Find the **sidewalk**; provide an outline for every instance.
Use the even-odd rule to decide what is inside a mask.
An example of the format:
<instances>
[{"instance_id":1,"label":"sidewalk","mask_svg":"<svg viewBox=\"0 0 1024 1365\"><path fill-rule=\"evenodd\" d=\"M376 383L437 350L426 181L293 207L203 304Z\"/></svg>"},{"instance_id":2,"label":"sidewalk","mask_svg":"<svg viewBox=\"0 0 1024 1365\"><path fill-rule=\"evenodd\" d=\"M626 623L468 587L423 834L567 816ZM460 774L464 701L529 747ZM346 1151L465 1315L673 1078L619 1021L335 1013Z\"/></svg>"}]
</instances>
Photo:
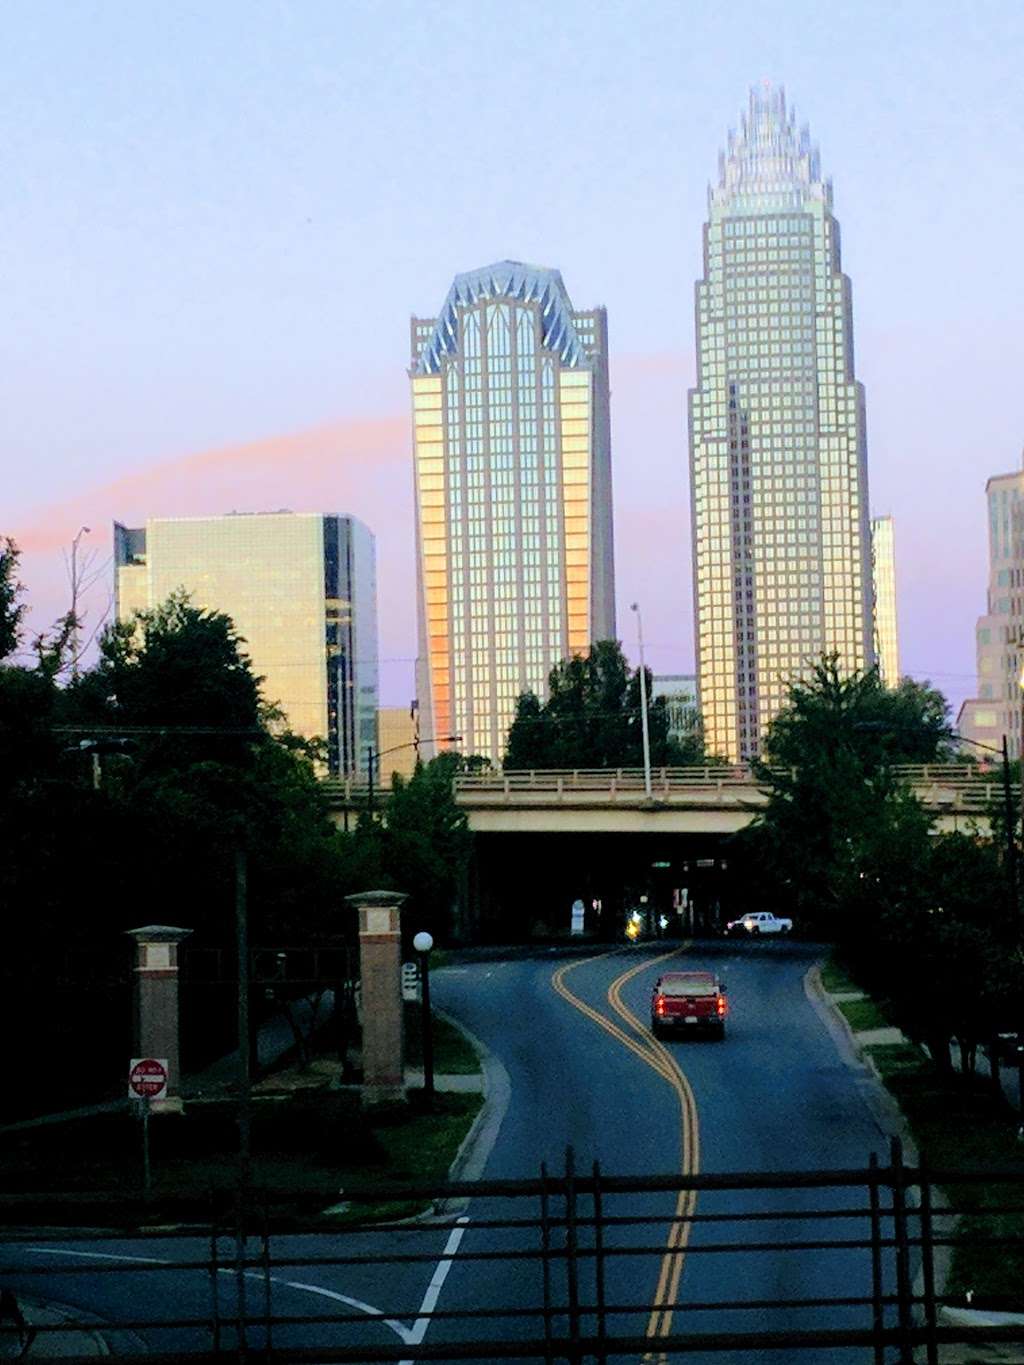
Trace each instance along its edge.
<instances>
[{"instance_id":1,"label":"sidewalk","mask_svg":"<svg viewBox=\"0 0 1024 1365\"><path fill-rule=\"evenodd\" d=\"M83 1326L83 1313L74 1310L28 1300L19 1296L16 1304L23 1320L23 1326L11 1321L11 1312L0 1323L0 1360L76 1359L111 1356L113 1352L103 1333L97 1328Z\"/></svg>"}]
</instances>

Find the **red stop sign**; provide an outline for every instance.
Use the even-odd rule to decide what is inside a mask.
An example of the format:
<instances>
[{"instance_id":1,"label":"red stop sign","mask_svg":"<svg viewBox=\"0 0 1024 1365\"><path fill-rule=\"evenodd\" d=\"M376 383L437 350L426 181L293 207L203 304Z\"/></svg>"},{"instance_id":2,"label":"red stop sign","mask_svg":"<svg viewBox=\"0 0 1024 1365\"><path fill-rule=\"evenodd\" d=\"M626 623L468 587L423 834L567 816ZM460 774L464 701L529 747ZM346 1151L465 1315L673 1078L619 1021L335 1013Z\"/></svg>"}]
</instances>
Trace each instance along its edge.
<instances>
[{"instance_id":1,"label":"red stop sign","mask_svg":"<svg viewBox=\"0 0 1024 1365\"><path fill-rule=\"evenodd\" d=\"M142 1058L132 1060L129 1076L130 1093L140 1098L151 1098L161 1095L166 1091L168 1078L166 1060Z\"/></svg>"}]
</instances>

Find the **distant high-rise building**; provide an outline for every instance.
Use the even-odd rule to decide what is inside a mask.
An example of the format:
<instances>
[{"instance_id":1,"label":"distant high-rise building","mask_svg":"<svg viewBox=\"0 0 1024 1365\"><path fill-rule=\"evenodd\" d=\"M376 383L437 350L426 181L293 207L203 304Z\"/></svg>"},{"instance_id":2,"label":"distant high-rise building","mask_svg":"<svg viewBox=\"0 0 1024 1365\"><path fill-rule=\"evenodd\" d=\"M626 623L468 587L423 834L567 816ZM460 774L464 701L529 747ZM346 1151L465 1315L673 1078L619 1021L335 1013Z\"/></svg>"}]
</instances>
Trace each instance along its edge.
<instances>
[{"instance_id":1,"label":"distant high-rise building","mask_svg":"<svg viewBox=\"0 0 1024 1365\"><path fill-rule=\"evenodd\" d=\"M382 786L388 786L394 773L407 779L413 775L418 757L417 735L417 717L414 707L383 707L378 710L378 737L380 756L377 775Z\"/></svg>"},{"instance_id":2,"label":"distant high-rise building","mask_svg":"<svg viewBox=\"0 0 1024 1365\"><path fill-rule=\"evenodd\" d=\"M781 90L754 88L738 134L730 133L717 185L709 190L709 218L704 230L704 278L696 285L697 387L690 393L690 446L695 619L700 707L708 750L735 761L757 755L767 726L786 700L788 682L805 674L823 651L838 651L843 669L860 669L873 664L871 568L863 391L854 374L851 289L841 270L839 228L832 214L832 184L821 177L819 157L806 129L798 131Z\"/></svg>"},{"instance_id":3,"label":"distant high-rise building","mask_svg":"<svg viewBox=\"0 0 1024 1365\"><path fill-rule=\"evenodd\" d=\"M986 484L989 536L989 578L986 614L978 619L976 628L977 696L962 703L958 718L958 732L968 739L998 748L1005 734L1011 758L1022 757L1022 695L1020 683L1024 664L1024 471L991 477Z\"/></svg>"},{"instance_id":4,"label":"distant high-rise building","mask_svg":"<svg viewBox=\"0 0 1024 1365\"><path fill-rule=\"evenodd\" d=\"M697 704L697 684L695 675L654 675L652 679L652 699L664 698L668 717L668 738L679 741L695 737L700 731L700 716Z\"/></svg>"},{"instance_id":5,"label":"distant high-rise building","mask_svg":"<svg viewBox=\"0 0 1024 1365\"><path fill-rule=\"evenodd\" d=\"M888 688L897 688L900 679L896 602L896 578L894 521L890 515L871 519L871 534L874 616L874 643L876 662L882 684Z\"/></svg>"},{"instance_id":6,"label":"distant high-rise building","mask_svg":"<svg viewBox=\"0 0 1024 1365\"><path fill-rule=\"evenodd\" d=\"M501 760L518 695L528 689L543 697L553 664L615 634L606 310L574 311L558 271L508 261L456 276L438 318L413 319L411 329L417 523L419 654L417 675L424 757L458 734L463 751Z\"/></svg>"},{"instance_id":7,"label":"distant high-rise building","mask_svg":"<svg viewBox=\"0 0 1024 1365\"><path fill-rule=\"evenodd\" d=\"M245 643L255 673L264 678L263 693L266 701L279 705L290 728L298 735L326 740L328 772L337 776L366 771L368 746L377 747L378 670L374 536L354 517L276 512L192 518L152 519L136 530L114 523L116 612L121 621L164 602L173 591L185 588L195 606L229 615Z\"/></svg>"}]
</instances>

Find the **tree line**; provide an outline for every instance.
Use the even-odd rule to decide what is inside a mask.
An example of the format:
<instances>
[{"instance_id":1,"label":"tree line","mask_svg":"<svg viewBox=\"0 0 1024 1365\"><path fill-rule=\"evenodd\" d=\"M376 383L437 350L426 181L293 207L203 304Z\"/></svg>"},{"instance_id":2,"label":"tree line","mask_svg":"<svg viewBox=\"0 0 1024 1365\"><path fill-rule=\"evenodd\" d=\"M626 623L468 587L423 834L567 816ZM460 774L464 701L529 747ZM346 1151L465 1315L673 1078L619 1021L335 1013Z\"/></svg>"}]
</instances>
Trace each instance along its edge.
<instances>
[{"instance_id":1,"label":"tree line","mask_svg":"<svg viewBox=\"0 0 1024 1365\"><path fill-rule=\"evenodd\" d=\"M946 699L931 687L905 679L896 689L884 689L875 670L844 674L835 655L823 656L808 679L790 687L789 703L769 727L762 759L754 769L768 800L763 811L735 841L738 865L747 872L746 901L791 915L804 932L833 943L861 983L880 999L889 1017L910 1037L926 1046L940 1069L950 1066L950 1039L959 1040L967 1061L999 1031L1024 1029L1024 943L1017 863L1020 855L1018 809L1007 810L1001 795L993 800L986 829L967 820L961 832L937 833L933 817L896 770L901 764L967 762L950 727ZM1003 775L998 765L987 774L997 792Z\"/></svg>"},{"instance_id":2,"label":"tree line","mask_svg":"<svg viewBox=\"0 0 1024 1365\"><path fill-rule=\"evenodd\" d=\"M120 1084L131 1040L121 989L131 945L123 931L155 922L193 929L188 945L230 952L233 938L235 852L244 849L248 859L250 941L254 947L353 943L355 923L345 895L382 886L408 892L406 922L411 931L427 927L442 941L451 933L454 902L469 853L469 830L452 797L452 778L462 759L445 754L394 785L375 820L365 811L347 834L331 823L318 768L322 748L289 732L278 709L269 702L231 619L196 607L182 592L130 622L111 623L100 635L96 662L82 671L73 664L79 623L70 612L45 633L26 641L24 589L18 578L18 546L0 537L0 901L5 940L0 959L0 1028L17 1046L5 1045L0 1102L10 1109L73 1039L82 1096L109 1074ZM233 1046L231 984L211 993L203 1027L192 1026L193 1062ZM85 1045L94 1024L102 1035L93 1050Z\"/></svg>"}]
</instances>

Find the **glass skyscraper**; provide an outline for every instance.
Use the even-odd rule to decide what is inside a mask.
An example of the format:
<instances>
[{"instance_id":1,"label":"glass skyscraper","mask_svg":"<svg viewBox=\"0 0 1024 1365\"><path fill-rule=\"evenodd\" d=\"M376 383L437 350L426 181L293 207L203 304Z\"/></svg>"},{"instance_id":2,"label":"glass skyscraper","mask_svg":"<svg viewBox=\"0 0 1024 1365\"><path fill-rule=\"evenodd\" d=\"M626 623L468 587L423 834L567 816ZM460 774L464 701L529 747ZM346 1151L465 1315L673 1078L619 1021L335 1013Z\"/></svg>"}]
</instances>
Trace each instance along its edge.
<instances>
[{"instance_id":1,"label":"glass skyscraper","mask_svg":"<svg viewBox=\"0 0 1024 1365\"><path fill-rule=\"evenodd\" d=\"M976 697L964 701L959 712L957 730L966 738L998 749L1006 735L1010 758L1024 757L1024 729L1022 725L1024 650L1024 472L1018 471L989 478L986 485L989 538L989 579L985 614L976 621L976 645L978 680Z\"/></svg>"},{"instance_id":2,"label":"glass skyscraper","mask_svg":"<svg viewBox=\"0 0 1024 1365\"><path fill-rule=\"evenodd\" d=\"M528 689L543 697L553 664L615 634L606 310L575 311L558 271L507 261L456 276L438 318L411 320L417 523L419 650L417 680L424 756L431 755L447 736L459 735L462 751L501 759L518 695Z\"/></svg>"},{"instance_id":3,"label":"glass skyscraper","mask_svg":"<svg viewBox=\"0 0 1024 1365\"><path fill-rule=\"evenodd\" d=\"M871 518L871 537L874 605L874 642L876 661L881 682L886 688L896 688L900 680L896 595L895 534L894 521L891 515Z\"/></svg>"},{"instance_id":4,"label":"glass skyscraper","mask_svg":"<svg viewBox=\"0 0 1024 1365\"><path fill-rule=\"evenodd\" d=\"M704 276L696 286L697 386L690 394L690 444L695 626L699 696L708 750L735 761L757 756L767 726L786 700L788 682L806 673L822 651L838 650L844 670L873 664L871 561L863 391L854 374L851 289L841 270L839 227L832 213L832 185L821 177L818 153L805 129L798 130L782 91L759 86L720 160L718 184L709 190L709 218L704 230Z\"/></svg>"},{"instance_id":5,"label":"glass skyscraper","mask_svg":"<svg viewBox=\"0 0 1024 1365\"><path fill-rule=\"evenodd\" d=\"M378 669L374 538L367 527L353 517L279 512L192 518L150 519L142 529L114 525L116 611L120 620L163 603L172 592L185 588L195 606L228 614L245 642L255 675L264 677L263 698L280 707L289 727L300 736L326 740L328 773L341 777L366 772L368 746L377 747Z\"/></svg>"}]
</instances>

